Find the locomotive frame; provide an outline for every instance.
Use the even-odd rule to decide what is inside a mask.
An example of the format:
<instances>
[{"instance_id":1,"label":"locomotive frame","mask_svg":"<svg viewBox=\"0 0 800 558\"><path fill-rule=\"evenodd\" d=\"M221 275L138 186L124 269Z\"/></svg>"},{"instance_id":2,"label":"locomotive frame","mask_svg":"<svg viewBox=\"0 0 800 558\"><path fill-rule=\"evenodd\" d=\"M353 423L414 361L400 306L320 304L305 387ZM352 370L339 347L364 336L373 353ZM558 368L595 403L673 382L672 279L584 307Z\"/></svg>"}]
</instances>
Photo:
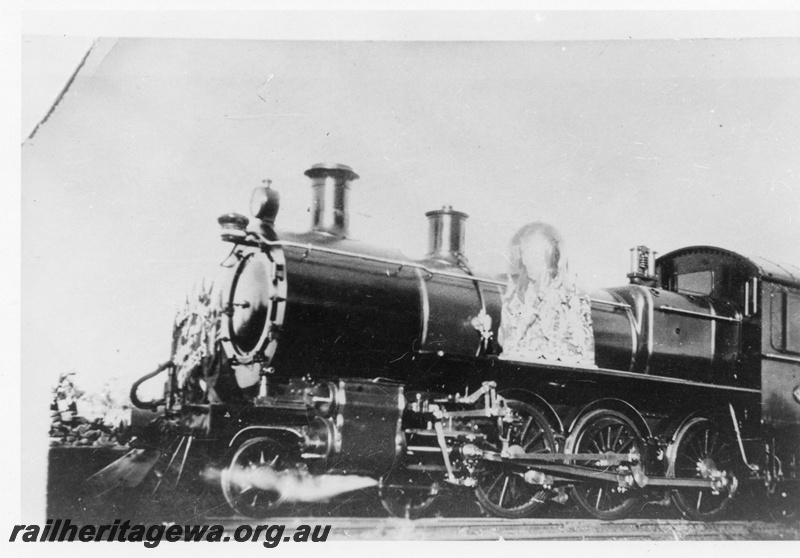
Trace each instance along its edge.
<instances>
[{"instance_id":1,"label":"locomotive frame","mask_svg":"<svg viewBox=\"0 0 800 558\"><path fill-rule=\"evenodd\" d=\"M623 518L644 500L671 500L686 518L716 520L745 487L775 498L779 515L795 513L800 444L800 270L712 247L687 247L657 258L641 246L635 256L628 286L591 293L598 366L581 366L555 361L518 362L500 358L496 340L504 281L472 274L463 249L465 215L448 207L428 213L431 233L428 256L419 262L347 239L347 191L358 175L345 165L319 164L306 171L314 190L312 232L297 234L275 232L278 198L273 189L256 189L252 206L259 227L248 231L248 220L239 214L220 217L223 240L232 243L230 288L226 293L214 372L220 382L214 398L193 399L177 377L174 359L155 371L169 370L164 400L142 403L136 389L155 372L134 383L130 399L139 407L156 411L183 440L171 457L200 444L210 456L229 459L221 480L223 494L236 512L253 516L268 515L280 502L280 494L256 484L248 473L268 465L282 475L357 474L379 478L382 501L391 514L412 517L422 514L445 485L468 487L487 513L512 519L539 512L549 499L569 495L590 514L601 519Z\"/></svg>"}]
</instances>

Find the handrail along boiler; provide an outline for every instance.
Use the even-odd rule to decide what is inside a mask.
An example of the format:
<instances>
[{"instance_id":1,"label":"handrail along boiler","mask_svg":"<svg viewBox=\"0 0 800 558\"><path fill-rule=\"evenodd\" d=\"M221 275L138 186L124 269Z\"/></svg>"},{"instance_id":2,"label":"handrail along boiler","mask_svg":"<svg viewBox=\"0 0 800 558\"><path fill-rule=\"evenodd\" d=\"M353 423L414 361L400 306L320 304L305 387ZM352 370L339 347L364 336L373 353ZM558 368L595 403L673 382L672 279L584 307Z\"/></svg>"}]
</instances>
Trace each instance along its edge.
<instances>
[{"instance_id":1,"label":"handrail along boiler","mask_svg":"<svg viewBox=\"0 0 800 558\"><path fill-rule=\"evenodd\" d=\"M474 274L464 251L465 214L448 207L429 212L429 254L417 261L349 238L348 190L359 175L343 164L317 164L305 172L312 184L312 228L304 233L277 232L274 226L279 206L278 193L269 186L255 189L251 205L256 224L236 213L221 216L222 239L234 245L226 264L232 275L223 300L217 353L211 362L179 377L175 358L163 367L169 372L165 397L161 402L140 402L136 389L149 375L133 385L132 400L141 407L158 410L186 440L184 460L192 442L213 457L228 456L221 489L234 510L250 516L267 515L280 501L280 494L250 484L229 471L250 471L266 466L288 474L358 474L380 479L381 499L394 515L420 516L445 486L467 487L487 512L504 518L531 516L550 500L572 497L586 512L603 519L621 518L646 502L672 502L689 519L718 519L745 485L758 488L786 513L797 496L800 418L800 269L705 246L680 249L659 257L641 245L633 250L629 285L591 292L596 366L577 366L555 361L519 362L498 358L497 332L505 281ZM205 390L193 389L200 374Z\"/></svg>"}]
</instances>

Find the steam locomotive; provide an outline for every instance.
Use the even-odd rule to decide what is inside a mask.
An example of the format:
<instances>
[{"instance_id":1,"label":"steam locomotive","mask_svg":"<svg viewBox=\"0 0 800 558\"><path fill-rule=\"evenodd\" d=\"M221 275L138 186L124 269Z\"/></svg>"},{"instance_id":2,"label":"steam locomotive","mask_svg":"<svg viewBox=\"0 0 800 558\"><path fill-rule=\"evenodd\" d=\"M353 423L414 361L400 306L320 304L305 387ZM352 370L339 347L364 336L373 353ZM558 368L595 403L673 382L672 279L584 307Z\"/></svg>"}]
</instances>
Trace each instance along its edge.
<instances>
[{"instance_id":1,"label":"steam locomotive","mask_svg":"<svg viewBox=\"0 0 800 558\"><path fill-rule=\"evenodd\" d=\"M275 475L359 475L376 479L385 509L398 516L419 517L447 486L471 490L486 513L505 518L532 516L553 498L570 498L597 519L622 519L645 501L672 502L687 519L717 520L742 491L761 492L784 514L796 509L800 468L800 269L707 246L686 247L658 257L644 246L633 249L629 285L590 292L596 366L581 366L559 361L518 362L501 358L497 337L506 280L474 274L464 253L466 215L447 206L429 213L429 254L413 262L392 249L374 247L348 238L348 193L358 175L346 165L318 163L305 172L312 185L312 229L302 233L276 232L279 194L269 186L255 189L250 207L256 222L236 213L220 216L221 236L233 249L225 264L230 273L210 347L188 367L174 353L172 359L135 383L130 396L134 404L153 413L162 433L167 426L182 440L171 457L197 450L224 462L220 488L231 507L240 514L263 518L282 502L280 492L253 479L267 469ZM140 401L138 386L162 372L168 373L162 400Z\"/></svg>"}]
</instances>

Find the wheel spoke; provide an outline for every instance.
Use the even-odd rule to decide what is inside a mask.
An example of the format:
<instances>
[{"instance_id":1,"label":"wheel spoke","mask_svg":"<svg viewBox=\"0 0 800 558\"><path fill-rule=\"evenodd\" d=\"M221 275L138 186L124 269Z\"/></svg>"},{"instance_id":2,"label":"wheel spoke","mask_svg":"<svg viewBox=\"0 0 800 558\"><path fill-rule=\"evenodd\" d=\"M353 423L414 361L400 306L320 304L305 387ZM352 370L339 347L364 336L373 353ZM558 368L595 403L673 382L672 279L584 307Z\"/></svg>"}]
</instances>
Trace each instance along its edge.
<instances>
[{"instance_id":1,"label":"wheel spoke","mask_svg":"<svg viewBox=\"0 0 800 558\"><path fill-rule=\"evenodd\" d=\"M624 426L620 425L615 436L613 441L609 444L609 449L613 450L619 440L621 435L624 430Z\"/></svg>"},{"instance_id":2,"label":"wheel spoke","mask_svg":"<svg viewBox=\"0 0 800 558\"><path fill-rule=\"evenodd\" d=\"M684 464L683 467L686 470L693 469L695 464L700 460L693 452L687 451L686 452L678 454L677 458Z\"/></svg>"},{"instance_id":3,"label":"wheel spoke","mask_svg":"<svg viewBox=\"0 0 800 558\"><path fill-rule=\"evenodd\" d=\"M600 453L605 452L607 448L607 444L604 436L602 431L599 431L595 437L595 441L599 442L597 446Z\"/></svg>"},{"instance_id":4,"label":"wheel spoke","mask_svg":"<svg viewBox=\"0 0 800 558\"><path fill-rule=\"evenodd\" d=\"M509 482L509 477L506 477L504 482L498 502L498 504L502 507L505 497L506 492Z\"/></svg>"},{"instance_id":5,"label":"wheel spoke","mask_svg":"<svg viewBox=\"0 0 800 558\"><path fill-rule=\"evenodd\" d=\"M713 457L715 454L714 450L716 446L716 442L717 442L719 432L718 431L714 431L713 433L713 437L710 443L710 446L708 456L709 456Z\"/></svg>"},{"instance_id":6,"label":"wheel spoke","mask_svg":"<svg viewBox=\"0 0 800 558\"><path fill-rule=\"evenodd\" d=\"M535 434L531 440L524 444L523 448L527 453L527 451L533 443L539 440L543 437L543 432L540 431Z\"/></svg>"},{"instance_id":7,"label":"wheel spoke","mask_svg":"<svg viewBox=\"0 0 800 558\"><path fill-rule=\"evenodd\" d=\"M528 417L525 423L525 425L519 437L520 441L524 441L525 437L526 434L533 420L533 417Z\"/></svg>"},{"instance_id":8,"label":"wheel spoke","mask_svg":"<svg viewBox=\"0 0 800 558\"><path fill-rule=\"evenodd\" d=\"M512 504L517 500L519 495L518 488L518 478L515 474L514 476L510 476L509 495L511 499Z\"/></svg>"},{"instance_id":9,"label":"wheel spoke","mask_svg":"<svg viewBox=\"0 0 800 558\"><path fill-rule=\"evenodd\" d=\"M494 481L486 491L487 494L491 494L494 490L497 485L504 477L502 474L496 477Z\"/></svg>"},{"instance_id":10,"label":"wheel spoke","mask_svg":"<svg viewBox=\"0 0 800 558\"><path fill-rule=\"evenodd\" d=\"M628 438L628 440L615 452L617 453L621 453L635 442L635 438Z\"/></svg>"},{"instance_id":11,"label":"wheel spoke","mask_svg":"<svg viewBox=\"0 0 800 558\"><path fill-rule=\"evenodd\" d=\"M694 464L702 460L702 452L700 448L696 444L692 444L686 451L685 455L689 463Z\"/></svg>"},{"instance_id":12,"label":"wheel spoke","mask_svg":"<svg viewBox=\"0 0 800 558\"><path fill-rule=\"evenodd\" d=\"M729 463L728 457L730 452L726 452L724 448L730 448L730 444L724 440L717 451L717 459L715 459L719 468L721 468Z\"/></svg>"}]
</instances>

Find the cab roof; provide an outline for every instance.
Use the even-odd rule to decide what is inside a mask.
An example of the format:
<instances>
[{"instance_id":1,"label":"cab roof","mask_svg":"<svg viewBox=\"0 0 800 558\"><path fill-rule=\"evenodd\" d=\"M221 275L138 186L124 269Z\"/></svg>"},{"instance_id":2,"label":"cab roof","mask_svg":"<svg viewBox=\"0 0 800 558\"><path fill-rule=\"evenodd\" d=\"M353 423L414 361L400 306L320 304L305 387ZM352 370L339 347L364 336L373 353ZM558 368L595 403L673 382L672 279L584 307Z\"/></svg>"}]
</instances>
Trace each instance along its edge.
<instances>
[{"instance_id":1,"label":"cab roof","mask_svg":"<svg viewBox=\"0 0 800 558\"><path fill-rule=\"evenodd\" d=\"M656 261L657 265L664 261L668 261L683 256L698 254L705 254L733 259L740 265L747 269L749 275L758 277L764 280L793 286L800 287L800 267L789 264L780 264L759 256L750 257L725 249L709 246L693 246L679 249L660 256Z\"/></svg>"}]
</instances>

